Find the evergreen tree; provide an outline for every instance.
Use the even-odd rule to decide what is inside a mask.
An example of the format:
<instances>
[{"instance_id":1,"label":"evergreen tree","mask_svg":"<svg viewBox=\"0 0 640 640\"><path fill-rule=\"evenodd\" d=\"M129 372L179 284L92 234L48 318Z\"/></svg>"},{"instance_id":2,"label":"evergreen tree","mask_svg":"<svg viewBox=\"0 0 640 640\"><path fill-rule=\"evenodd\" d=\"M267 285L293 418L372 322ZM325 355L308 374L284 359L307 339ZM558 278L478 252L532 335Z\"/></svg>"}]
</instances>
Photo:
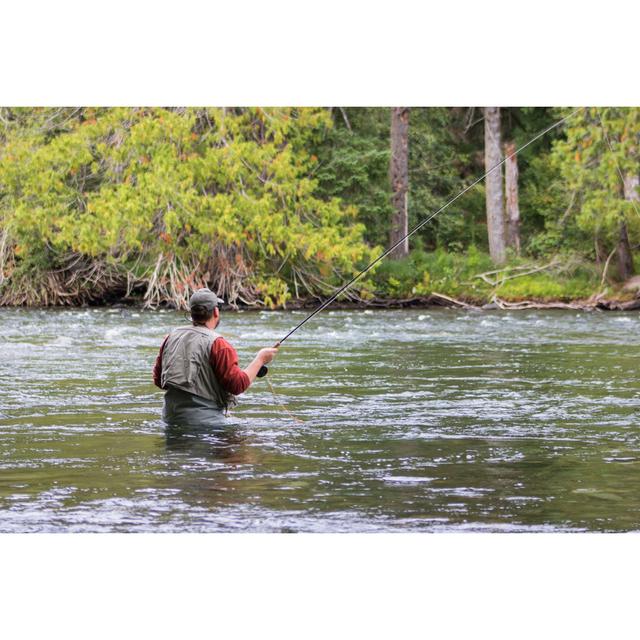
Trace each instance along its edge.
<instances>
[{"instance_id":1,"label":"evergreen tree","mask_svg":"<svg viewBox=\"0 0 640 640\"><path fill-rule=\"evenodd\" d=\"M638 195L638 177L640 173L640 108L588 108L580 111L571 118L566 129L566 139L556 141L553 158L567 185L575 194L578 226L592 235L597 259L602 261L615 253L618 257L619 276L626 280L633 272L632 248L640 239L640 208L637 203Z\"/></svg>"}]
</instances>

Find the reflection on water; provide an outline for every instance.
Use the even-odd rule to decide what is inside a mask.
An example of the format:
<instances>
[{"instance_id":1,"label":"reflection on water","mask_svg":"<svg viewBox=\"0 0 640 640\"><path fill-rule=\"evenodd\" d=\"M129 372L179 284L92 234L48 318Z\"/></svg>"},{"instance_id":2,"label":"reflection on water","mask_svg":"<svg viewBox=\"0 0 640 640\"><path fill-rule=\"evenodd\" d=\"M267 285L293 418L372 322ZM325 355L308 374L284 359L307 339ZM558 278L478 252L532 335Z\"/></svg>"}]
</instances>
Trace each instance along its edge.
<instances>
[{"instance_id":1,"label":"reflection on water","mask_svg":"<svg viewBox=\"0 0 640 640\"><path fill-rule=\"evenodd\" d=\"M565 312L482 313L450 310L330 311L319 316L286 343L270 374L278 399L260 381L245 395L226 426L218 430L166 427L159 421L163 394L152 385L149 371L166 330L184 322L180 313L148 313L129 309L27 310L2 309L0 317L0 531L627 531L640 529L640 433L637 419L640 397L636 371L640 348L640 316L633 314ZM225 314L223 329L238 348L242 363L247 363L257 348L271 344L303 317L300 312ZM280 405L281 401L304 422L296 422Z\"/></svg>"},{"instance_id":2,"label":"reflection on water","mask_svg":"<svg viewBox=\"0 0 640 640\"><path fill-rule=\"evenodd\" d=\"M191 458L200 458L213 461L218 460L229 463L247 463L252 458L248 447L244 446L248 439L239 425L231 425L217 429L185 425L181 426L171 425L164 428L166 447L167 452L181 453Z\"/></svg>"}]
</instances>

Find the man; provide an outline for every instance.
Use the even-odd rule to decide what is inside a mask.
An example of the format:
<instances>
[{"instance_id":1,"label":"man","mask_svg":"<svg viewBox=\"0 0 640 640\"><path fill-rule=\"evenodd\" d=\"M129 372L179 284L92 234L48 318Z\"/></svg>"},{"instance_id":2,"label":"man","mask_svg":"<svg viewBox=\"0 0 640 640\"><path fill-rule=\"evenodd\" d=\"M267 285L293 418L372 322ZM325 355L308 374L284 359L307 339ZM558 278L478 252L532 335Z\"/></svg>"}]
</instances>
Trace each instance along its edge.
<instances>
[{"instance_id":1,"label":"man","mask_svg":"<svg viewBox=\"0 0 640 640\"><path fill-rule=\"evenodd\" d=\"M166 391L164 400L163 419L168 425L189 425L218 426L224 423L224 411L235 404L235 396L244 392L255 379L261 367L272 361L277 353L277 348L265 348L260 350L250 365L243 370L239 368L237 352L224 338L214 331L220 320L219 305L224 302L206 287L195 292L190 299L190 309L192 325L174 329L165 339L158 354L153 371L153 380L156 385Z\"/></svg>"}]
</instances>

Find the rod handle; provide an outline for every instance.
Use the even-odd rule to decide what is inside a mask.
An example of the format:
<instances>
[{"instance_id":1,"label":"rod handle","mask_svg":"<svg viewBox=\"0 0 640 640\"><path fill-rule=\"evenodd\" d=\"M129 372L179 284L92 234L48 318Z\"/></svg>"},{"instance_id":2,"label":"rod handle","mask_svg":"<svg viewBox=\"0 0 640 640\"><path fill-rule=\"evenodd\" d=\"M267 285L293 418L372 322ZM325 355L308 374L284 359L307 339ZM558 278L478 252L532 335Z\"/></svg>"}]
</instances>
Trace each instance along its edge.
<instances>
[{"instance_id":1,"label":"rod handle","mask_svg":"<svg viewBox=\"0 0 640 640\"><path fill-rule=\"evenodd\" d=\"M268 368L264 365L263 364L256 375L256 377L261 378L267 375L268 371ZM274 344L274 348L276 349L280 347L281 343L280 341L279 341Z\"/></svg>"}]
</instances>

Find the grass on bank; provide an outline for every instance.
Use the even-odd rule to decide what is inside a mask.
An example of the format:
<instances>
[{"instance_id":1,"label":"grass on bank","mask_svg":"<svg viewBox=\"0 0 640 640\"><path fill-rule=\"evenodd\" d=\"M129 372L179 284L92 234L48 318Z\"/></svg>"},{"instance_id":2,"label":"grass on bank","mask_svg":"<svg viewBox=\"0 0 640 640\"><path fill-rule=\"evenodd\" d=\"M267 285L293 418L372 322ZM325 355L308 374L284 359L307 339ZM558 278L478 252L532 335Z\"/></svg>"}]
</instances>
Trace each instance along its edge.
<instances>
[{"instance_id":1,"label":"grass on bank","mask_svg":"<svg viewBox=\"0 0 640 640\"><path fill-rule=\"evenodd\" d=\"M534 300L544 302L582 300L600 292L602 275L597 267L573 255L559 256L547 262L512 256L504 267L498 272L489 255L472 246L466 253L449 253L443 250L428 252L416 250L403 260L388 260L381 263L369 281L367 293L373 296L404 299L438 293L477 304L488 302L495 295L506 301ZM617 293L614 285L606 293Z\"/></svg>"}]
</instances>

